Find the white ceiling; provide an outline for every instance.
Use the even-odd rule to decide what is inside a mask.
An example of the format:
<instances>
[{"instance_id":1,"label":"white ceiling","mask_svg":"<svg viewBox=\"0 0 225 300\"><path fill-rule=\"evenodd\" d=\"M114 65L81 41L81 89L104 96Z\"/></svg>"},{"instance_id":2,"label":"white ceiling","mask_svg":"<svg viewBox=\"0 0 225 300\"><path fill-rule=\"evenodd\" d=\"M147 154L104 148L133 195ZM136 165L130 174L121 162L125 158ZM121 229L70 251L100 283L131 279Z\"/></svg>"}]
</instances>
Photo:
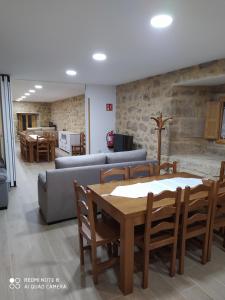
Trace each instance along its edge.
<instances>
[{"instance_id":1,"label":"white ceiling","mask_svg":"<svg viewBox=\"0 0 225 300\"><path fill-rule=\"evenodd\" d=\"M33 95L32 93L25 99L22 101L29 102L53 102L59 100L68 98L74 96L80 95L85 93L85 86L82 84L72 84L58 83L34 81L16 80L12 80L12 93L13 101L14 101L22 96L26 93L29 92L29 89L33 89L35 90L34 86L37 84L40 84L44 87L41 89L36 89L36 91Z\"/></svg>"},{"instance_id":2,"label":"white ceiling","mask_svg":"<svg viewBox=\"0 0 225 300\"><path fill-rule=\"evenodd\" d=\"M225 0L190 0L186 1L174 0L48 0L1 0L0 11L0 73L9 73L16 79L52 81L59 82L73 82L107 84L118 84L141 78L208 61L225 57L225 41L224 36L225 20L224 16L225 10ZM174 21L171 27L164 30L156 30L149 26L150 17L159 13L169 13L173 15ZM104 50L108 57L106 62L98 63L93 61L91 57L95 50ZM64 72L68 68L74 68L78 73L76 78L69 79Z\"/></svg>"}]
</instances>

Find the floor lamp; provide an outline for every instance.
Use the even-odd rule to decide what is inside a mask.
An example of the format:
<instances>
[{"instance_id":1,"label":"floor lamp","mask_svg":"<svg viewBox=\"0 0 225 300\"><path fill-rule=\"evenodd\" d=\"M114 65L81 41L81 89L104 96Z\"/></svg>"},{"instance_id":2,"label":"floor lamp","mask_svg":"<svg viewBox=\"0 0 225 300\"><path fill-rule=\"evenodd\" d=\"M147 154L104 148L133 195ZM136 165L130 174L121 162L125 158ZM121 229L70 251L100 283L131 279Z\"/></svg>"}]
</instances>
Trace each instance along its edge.
<instances>
[{"instance_id":1,"label":"floor lamp","mask_svg":"<svg viewBox=\"0 0 225 300\"><path fill-rule=\"evenodd\" d=\"M165 126L164 128L166 122L173 119L172 118L172 117L167 118L163 119L162 113L160 113L160 116L156 118L154 117L152 117L150 118L156 122L156 126L155 131L156 129L158 133L157 138L158 136L158 150L157 157L158 163L160 166L161 160L161 136L162 130L165 130Z\"/></svg>"}]
</instances>

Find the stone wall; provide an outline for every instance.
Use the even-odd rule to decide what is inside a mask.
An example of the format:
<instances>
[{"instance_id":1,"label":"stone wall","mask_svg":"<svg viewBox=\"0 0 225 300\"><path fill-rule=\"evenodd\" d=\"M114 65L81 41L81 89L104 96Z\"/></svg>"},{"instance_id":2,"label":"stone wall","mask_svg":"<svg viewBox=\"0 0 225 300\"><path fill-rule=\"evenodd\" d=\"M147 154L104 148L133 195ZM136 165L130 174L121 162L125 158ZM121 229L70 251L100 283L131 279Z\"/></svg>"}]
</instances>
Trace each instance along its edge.
<instances>
[{"instance_id":1,"label":"stone wall","mask_svg":"<svg viewBox=\"0 0 225 300\"><path fill-rule=\"evenodd\" d=\"M17 124L18 126L17 117L17 113L38 113L37 126L49 126L49 121L51 121L51 105L50 103L34 102L15 102L17 101L13 102L13 112L15 128L15 134L17 131Z\"/></svg>"},{"instance_id":2,"label":"stone wall","mask_svg":"<svg viewBox=\"0 0 225 300\"><path fill-rule=\"evenodd\" d=\"M58 101L55 102L51 104L51 121L55 124L57 125L57 129L59 130L63 130L64 129L68 131L78 132L85 131L85 104L84 95L74 97Z\"/></svg>"},{"instance_id":3,"label":"stone wall","mask_svg":"<svg viewBox=\"0 0 225 300\"><path fill-rule=\"evenodd\" d=\"M15 132L17 132L17 113L37 113L38 115L37 126L49 126L50 121L57 125L57 129L60 130L67 129L65 130L77 132L85 131L85 106L84 95L74 97L57 101L52 103L32 102L13 102L13 112L14 116Z\"/></svg>"},{"instance_id":4,"label":"stone wall","mask_svg":"<svg viewBox=\"0 0 225 300\"><path fill-rule=\"evenodd\" d=\"M117 132L127 134L133 135L136 146L147 149L149 158L156 157L157 153L157 135L154 121L149 118L158 116L161 111L164 117L168 117L173 116L172 124L168 124L162 134L162 154L166 157L172 154L181 153L204 153L212 143L205 140L203 137L206 108L205 103L211 99L214 92L220 93L221 88L199 87L194 86L188 87L180 86L183 81L203 78L214 75L215 76L224 74L225 70L225 59L223 59L164 74L133 82L117 86L117 102L116 125ZM220 144L219 148L225 150L224 146Z\"/></svg>"}]
</instances>

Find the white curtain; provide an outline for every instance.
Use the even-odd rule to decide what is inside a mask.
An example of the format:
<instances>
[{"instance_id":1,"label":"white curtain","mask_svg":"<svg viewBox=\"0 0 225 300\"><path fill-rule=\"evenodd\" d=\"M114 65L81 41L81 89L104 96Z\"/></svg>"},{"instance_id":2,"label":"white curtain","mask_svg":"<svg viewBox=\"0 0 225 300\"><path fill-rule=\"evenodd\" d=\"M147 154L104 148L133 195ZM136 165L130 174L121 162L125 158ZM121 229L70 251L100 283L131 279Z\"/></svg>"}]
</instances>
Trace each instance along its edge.
<instances>
[{"instance_id":1,"label":"white curtain","mask_svg":"<svg viewBox=\"0 0 225 300\"><path fill-rule=\"evenodd\" d=\"M11 186L16 186L16 178L15 155L15 144L14 125L12 109L12 97L11 92L10 77L7 75L0 75L0 85L1 91L0 98L1 96L0 102L2 110L3 131L3 135L5 159L5 164L6 164L8 180Z\"/></svg>"}]
</instances>

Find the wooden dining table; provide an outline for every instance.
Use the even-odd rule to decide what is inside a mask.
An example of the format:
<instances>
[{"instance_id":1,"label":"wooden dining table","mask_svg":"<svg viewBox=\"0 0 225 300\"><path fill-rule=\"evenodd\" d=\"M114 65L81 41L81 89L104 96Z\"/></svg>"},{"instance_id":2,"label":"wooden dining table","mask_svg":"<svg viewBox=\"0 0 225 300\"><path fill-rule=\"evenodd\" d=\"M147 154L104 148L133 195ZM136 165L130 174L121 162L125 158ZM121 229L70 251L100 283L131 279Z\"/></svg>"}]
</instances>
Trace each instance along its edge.
<instances>
[{"instance_id":1,"label":"wooden dining table","mask_svg":"<svg viewBox=\"0 0 225 300\"><path fill-rule=\"evenodd\" d=\"M104 210L120 224L120 273L119 286L124 295L132 293L133 289L134 254L134 230L135 226L145 224L145 220L147 201L147 197L139 198L132 198L113 196L109 195L117 186L148 182L155 180L165 179L177 177L192 178L201 178L198 176L184 172L179 172L175 174L169 174L133 179L100 184L90 185L88 187L93 193L93 200L96 206ZM168 199L159 202L154 208L161 206L168 205L172 202Z\"/></svg>"},{"instance_id":2,"label":"wooden dining table","mask_svg":"<svg viewBox=\"0 0 225 300\"><path fill-rule=\"evenodd\" d=\"M32 135L26 135L26 140L29 150L29 162L34 162L34 149L37 143L37 135ZM51 161L55 159L55 140L51 139L49 140L50 146L50 159ZM44 139L45 139L45 137L41 138Z\"/></svg>"}]
</instances>

